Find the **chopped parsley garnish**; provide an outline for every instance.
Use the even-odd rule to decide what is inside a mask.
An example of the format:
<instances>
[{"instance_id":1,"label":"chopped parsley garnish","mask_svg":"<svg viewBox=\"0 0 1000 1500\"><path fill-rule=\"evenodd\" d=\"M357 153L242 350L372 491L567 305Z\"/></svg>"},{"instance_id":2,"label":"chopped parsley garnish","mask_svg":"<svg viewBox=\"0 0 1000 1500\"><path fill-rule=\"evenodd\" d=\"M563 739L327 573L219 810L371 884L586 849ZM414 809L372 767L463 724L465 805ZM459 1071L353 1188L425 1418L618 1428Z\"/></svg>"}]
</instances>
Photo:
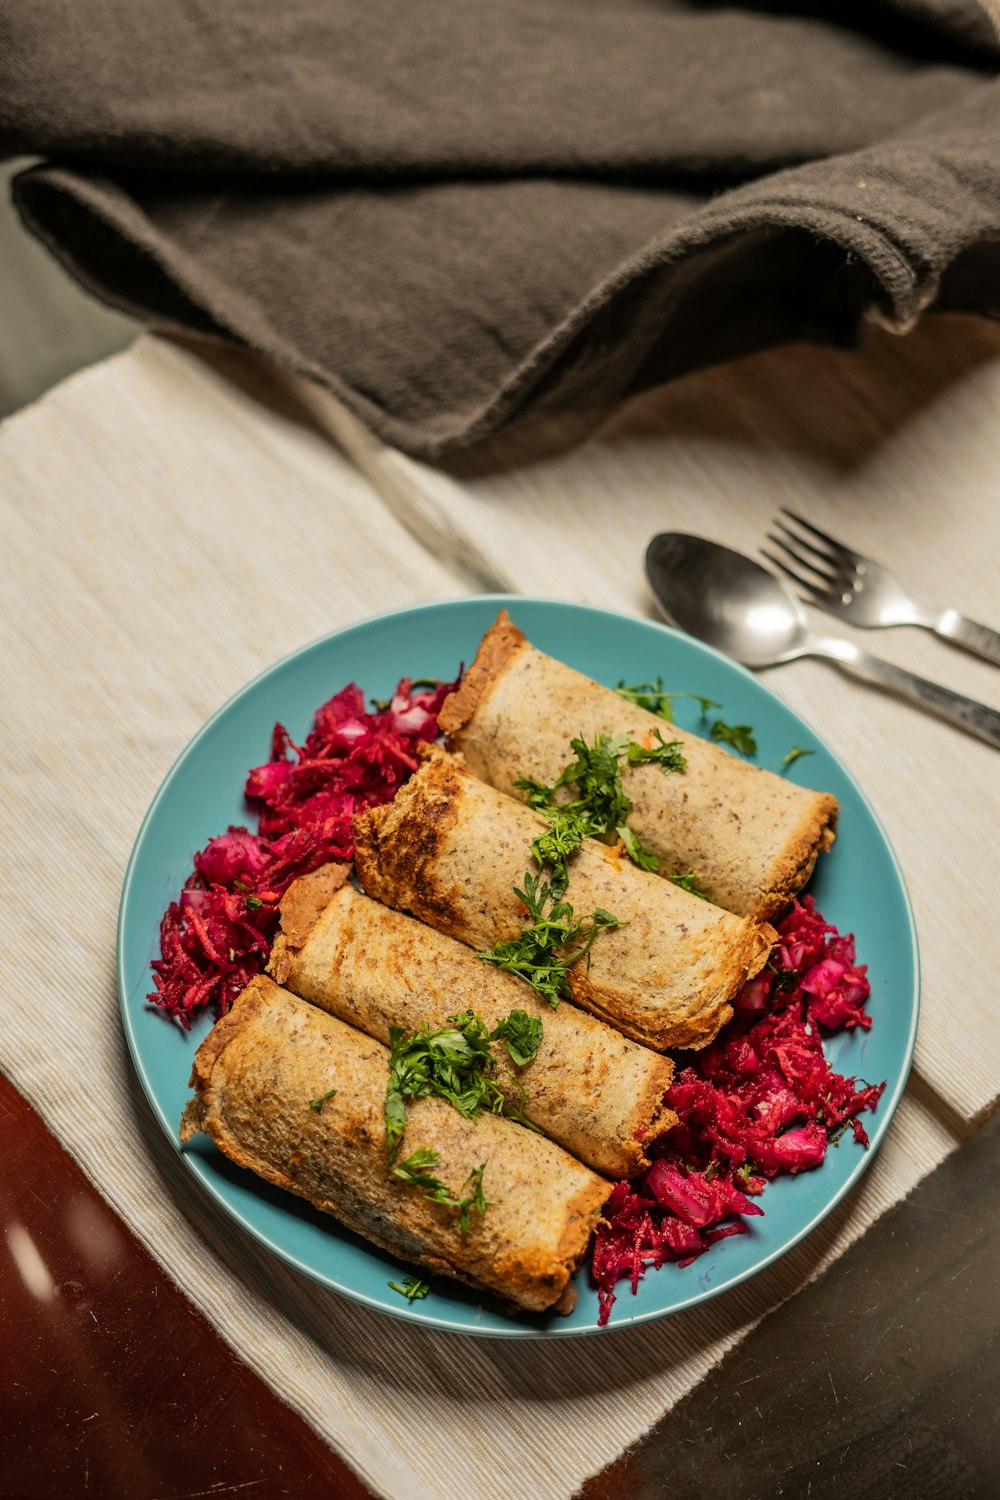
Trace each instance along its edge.
<instances>
[{"instance_id":1,"label":"chopped parsley garnish","mask_svg":"<svg viewBox=\"0 0 1000 1500\"><path fill-rule=\"evenodd\" d=\"M713 741L730 746L744 756L754 756L757 751L757 746L750 725L730 725L721 720L715 720L710 727L710 734Z\"/></svg>"},{"instance_id":2,"label":"chopped parsley garnish","mask_svg":"<svg viewBox=\"0 0 1000 1500\"><path fill-rule=\"evenodd\" d=\"M629 764L658 763L665 774L686 768L679 741L666 741L657 729L658 744L648 748L632 741L630 736L599 733L590 747L581 736L570 741L576 756L550 786L529 778L518 778L513 785L526 793L528 804L548 818L551 827L532 842L532 851L540 866L548 865L551 871L550 882L555 897L562 897L568 882L568 860L586 837L607 841L620 837L631 860L642 868L655 871L660 866L657 858L626 825L633 805L622 784L620 762L626 754ZM576 785L577 796L564 804L555 802L557 789L570 784Z\"/></svg>"},{"instance_id":3,"label":"chopped parsley garnish","mask_svg":"<svg viewBox=\"0 0 1000 1500\"><path fill-rule=\"evenodd\" d=\"M325 1094L309 1101L309 1108L318 1113L322 1110L323 1104L334 1097L338 1091L336 1088L332 1088Z\"/></svg>"},{"instance_id":4,"label":"chopped parsley garnish","mask_svg":"<svg viewBox=\"0 0 1000 1500\"><path fill-rule=\"evenodd\" d=\"M630 742L629 734L615 735L599 733L590 747L582 737L573 738L570 745L577 758L568 763L551 787L544 788L533 782L528 802L549 816L556 811L554 795L558 788L570 784L577 786L577 796L564 806L582 816L591 837L607 837L625 822L632 805L622 786L619 763Z\"/></svg>"},{"instance_id":5,"label":"chopped parsley garnish","mask_svg":"<svg viewBox=\"0 0 1000 1500\"><path fill-rule=\"evenodd\" d=\"M680 888L695 896L705 900L709 899L708 894L699 884L695 872L673 874L669 876L670 881Z\"/></svg>"},{"instance_id":6,"label":"chopped parsley garnish","mask_svg":"<svg viewBox=\"0 0 1000 1500\"><path fill-rule=\"evenodd\" d=\"M783 770L787 769L797 760L802 757L814 754L814 750L805 748L798 746L793 746L791 750L783 757L779 763L779 768Z\"/></svg>"},{"instance_id":7,"label":"chopped parsley garnish","mask_svg":"<svg viewBox=\"0 0 1000 1500\"><path fill-rule=\"evenodd\" d=\"M409 1301L419 1300L426 1297L430 1291L430 1284L413 1276L406 1276L401 1283L391 1281L387 1283L388 1287L397 1292Z\"/></svg>"},{"instance_id":8,"label":"chopped parsley garnish","mask_svg":"<svg viewBox=\"0 0 1000 1500\"><path fill-rule=\"evenodd\" d=\"M624 845L628 857L638 866L643 869L656 872L659 868L660 862L658 857L648 847L643 845L634 832L626 824L622 824L615 830Z\"/></svg>"},{"instance_id":9,"label":"chopped parsley garnish","mask_svg":"<svg viewBox=\"0 0 1000 1500\"><path fill-rule=\"evenodd\" d=\"M473 1189L471 1194L459 1202L459 1231L464 1234L468 1230L470 1213L474 1210L482 1215L491 1203L485 1196L483 1188L483 1176L485 1163L481 1163L467 1178L465 1186L473 1183Z\"/></svg>"},{"instance_id":10,"label":"chopped parsley garnish","mask_svg":"<svg viewBox=\"0 0 1000 1500\"><path fill-rule=\"evenodd\" d=\"M800 970L792 968L786 968L774 965L769 958L766 967L773 975L772 985L775 990L781 993L793 993L798 987L802 976Z\"/></svg>"},{"instance_id":11,"label":"chopped parsley garnish","mask_svg":"<svg viewBox=\"0 0 1000 1500\"><path fill-rule=\"evenodd\" d=\"M627 756L629 765L635 765L653 762L659 765L665 774L686 769L686 761L682 751L682 742L678 740L665 741L659 729L653 731L660 744L647 748L635 742L628 743Z\"/></svg>"},{"instance_id":12,"label":"chopped parsley garnish","mask_svg":"<svg viewBox=\"0 0 1000 1500\"><path fill-rule=\"evenodd\" d=\"M505 1041L509 1055L515 1066L522 1067L534 1059L543 1036L543 1024L539 1017L519 1009L515 1009L495 1027L491 1035L491 1040L501 1039Z\"/></svg>"},{"instance_id":13,"label":"chopped parsley garnish","mask_svg":"<svg viewBox=\"0 0 1000 1500\"><path fill-rule=\"evenodd\" d=\"M507 1117L538 1134L544 1134L541 1128L525 1114L525 1107L527 1100L527 1095L523 1087L518 1083L519 1095L517 1104L506 1109Z\"/></svg>"},{"instance_id":14,"label":"chopped parsley garnish","mask_svg":"<svg viewBox=\"0 0 1000 1500\"><path fill-rule=\"evenodd\" d=\"M485 1162L471 1172L464 1185L473 1184L472 1192L461 1199L452 1196L443 1182L427 1170L437 1165L439 1154L427 1148L418 1148L410 1157L393 1168L395 1176L423 1190L426 1199L442 1206L457 1208L459 1212L459 1233L464 1234L469 1230L470 1214L474 1210L482 1214L492 1201L485 1198L482 1182Z\"/></svg>"},{"instance_id":15,"label":"chopped parsley garnish","mask_svg":"<svg viewBox=\"0 0 1000 1500\"><path fill-rule=\"evenodd\" d=\"M393 1171L395 1176L407 1182L424 1189L426 1196L437 1202L455 1206L458 1201L451 1197L441 1180L429 1174L428 1169L436 1165L440 1154L428 1148L418 1148L404 1161L394 1166Z\"/></svg>"},{"instance_id":16,"label":"chopped parsley garnish","mask_svg":"<svg viewBox=\"0 0 1000 1500\"><path fill-rule=\"evenodd\" d=\"M516 937L505 939L489 950L476 955L480 960L517 975L531 985L553 1007L572 994L567 970L580 959L589 960L590 950L598 931L623 925L615 916L597 907L588 919L575 919L572 905L563 901L541 877L526 871L522 888L515 888L515 893L524 904L531 921Z\"/></svg>"},{"instance_id":17,"label":"chopped parsley garnish","mask_svg":"<svg viewBox=\"0 0 1000 1500\"><path fill-rule=\"evenodd\" d=\"M395 1159L407 1120L406 1101L433 1094L445 1098L467 1118L474 1118L485 1108L496 1114L503 1109L504 1095L491 1075L494 1067L489 1033L481 1018L470 1011L449 1017L445 1025L433 1029L425 1025L408 1035L401 1027L390 1027L390 1074L385 1103L387 1146L391 1159Z\"/></svg>"},{"instance_id":18,"label":"chopped parsley garnish","mask_svg":"<svg viewBox=\"0 0 1000 1500\"><path fill-rule=\"evenodd\" d=\"M715 701L697 694L684 692L666 692L662 678L658 677L654 683L646 682L627 685L622 681L617 684L614 691L625 700L670 722L673 720L673 701L679 699L688 699L698 702L702 716L721 705Z\"/></svg>"},{"instance_id":19,"label":"chopped parsley garnish","mask_svg":"<svg viewBox=\"0 0 1000 1500\"><path fill-rule=\"evenodd\" d=\"M252 892L247 884L238 878L233 881L234 888L244 893L244 904L247 910L256 910L263 906L263 902L261 898Z\"/></svg>"},{"instance_id":20,"label":"chopped parsley garnish","mask_svg":"<svg viewBox=\"0 0 1000 1500\"><path fill-rule=\"evenodd\" d=\"M744 1188L749 1188L752 1175L754 1175L753 1170L753 1164L749 1161L745 1161L735 1174L734 1180L739 1181Z\"/></svg>"},{"instance_id":21,"label":"chopped parsley garnish","mask_svg":"<svg viewBox=\"0 0 1000 1500\"><path fill-rule=\"evenodd\" d=\"M429 1095L443 1097L468 1118L475 1118L484 1109L497 1114L505 1108L505 1095L495 1079L495 1061L490 1043L502 1039L515 1066L524 1066L534 1058L543 1035L542 1019L516 1008L489 1033L481 1017L469 1010L449 1017L445 1025L434 1029L425 1024L409 1035L401 1028L390 1027L390 1073L385 1102L386 1138L390 1161L395 1161L407 1121L406 1102ZM524 1116L525 1092L519 1084L519 1099L510 1116L533 1129L538 1128ZM405 1175L432 1163L419 1161L419 1151L404 1162L397 1175ZM313 1101L314 1108L323 1101Z\"/></svg>"},{"instance_id":22,"label":"chopped parsley garnish","mask_svg":"<svg viewBox=\"0 0 1000 1500\"><path fill-rule=\"evenodd\" d=\"M531 850L539 866L548 865L551 871L550 882L556 895L562 896L568 883L568 859L591 833L587 815L565 807L551 805L550 826L531 843Z\"/></svg>"}]
</instances>

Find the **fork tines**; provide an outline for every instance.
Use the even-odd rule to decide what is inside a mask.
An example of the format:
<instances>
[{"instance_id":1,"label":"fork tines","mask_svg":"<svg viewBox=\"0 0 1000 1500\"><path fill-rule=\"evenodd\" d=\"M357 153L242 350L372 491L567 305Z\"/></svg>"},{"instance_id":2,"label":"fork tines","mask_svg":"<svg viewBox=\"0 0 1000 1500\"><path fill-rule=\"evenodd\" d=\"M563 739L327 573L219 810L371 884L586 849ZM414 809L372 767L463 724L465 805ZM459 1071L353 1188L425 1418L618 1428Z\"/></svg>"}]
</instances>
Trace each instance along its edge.
<instances>
[{"instance_id":1,"label":"fork tines","mask_svg":"<svg viewBox=\"0 0 1000 1500\"><path fill-rule=\"evenodd\" d=\"M805 592L809 603L825 598L851 571L854 554L828 535L786 508L781 506L781 514L808 535L803 535L780 519L774 521L775 531L767 533L767 538L784 556L777 556L762 547L761 554ZM808 571L806 576L792 567L786 559ZM815 541L824 543L821 548Z\"/></svg>"}]
</instances>

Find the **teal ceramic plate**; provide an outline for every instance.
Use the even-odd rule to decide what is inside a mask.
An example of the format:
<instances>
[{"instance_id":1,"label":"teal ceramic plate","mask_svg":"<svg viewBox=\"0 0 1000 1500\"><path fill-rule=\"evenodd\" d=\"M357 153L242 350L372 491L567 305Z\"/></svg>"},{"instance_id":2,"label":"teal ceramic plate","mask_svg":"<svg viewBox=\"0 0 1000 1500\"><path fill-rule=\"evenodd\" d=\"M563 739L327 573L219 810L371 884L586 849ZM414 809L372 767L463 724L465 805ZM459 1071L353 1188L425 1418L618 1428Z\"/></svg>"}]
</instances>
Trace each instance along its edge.
<instances>
[{"instance_id":1,"label":"teal ceramic plate","mask_svg":"<svg viewBox=\"0 0 1000 1500\"><path fill-rule=\"evenodd\" d=\"M857 934L859 959L870 967L872 1031L837 1036L827 1045L835 1069L888 1083L875 1116L865 1116L872 1146L866 1153L846 1137L819 1169L769 1184L748 1234L724 1240L687 1269L669 1265L646 1276L634 1298L624 1283L612 1315L611 1328L664 1316L715 1296L765 1268L811 1231L847 1193L873 1158L902 1092L911 1061L918 1009L918 962L913 920L900 870L875 815L850 775L802 720L753 677L722 656L660 625L579 606L512 597L480 596L374 618L309 645L255 679L215 714L185 749L162 785L141 827L124 882L118 941L119 984L125 1029L137 1071L153 1109L175 1147L193 1051L210 1024L206 1016L188 1035L145 1002L161 915L191 869L192 853L229 824L248 818L241 794L245 771L265 758L276 719L303 738L315 707L352 679L370 696L387 697L401 675L453 677L460 660L470 661L481 636L504 604L535 645L606 684L662 678L675 690L695 692L719 701L728 722L753 725L758 744L757 764L773 768L793 745L815 747L815 754L792 765L789 777L836 793L842 807L839 836L810 885L820 910L842 930ZM333 1220L232 1165L201 1135L180 1153L192 1176L245 1231L305 1274L361 1303L430 1327L493 1337L563 1337L596 1331L597 1296L584 1271L578 1275L578 1304L572 1315L507 1317L497 1305L438 1278L428 1299L409 1305L386 1285L408 1269L340 1228ZM681 699L676 716L682 727L697 729L697 705Z\"/></svg>"}]
</instances>

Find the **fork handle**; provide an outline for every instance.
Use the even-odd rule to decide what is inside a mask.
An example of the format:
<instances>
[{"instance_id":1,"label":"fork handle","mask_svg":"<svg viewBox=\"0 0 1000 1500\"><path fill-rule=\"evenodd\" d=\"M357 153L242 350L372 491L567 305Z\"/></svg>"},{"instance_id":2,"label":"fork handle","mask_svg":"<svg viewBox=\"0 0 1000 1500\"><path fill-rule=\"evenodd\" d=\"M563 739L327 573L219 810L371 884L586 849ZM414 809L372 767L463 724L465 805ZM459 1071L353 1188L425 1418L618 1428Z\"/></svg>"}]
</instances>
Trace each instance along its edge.
<instances>
[{"instance_id":1,"label":"fork handle","mask_svg":"<svg viewBox=\"0 0 1000 1500\"><path fill-rule=\"evenodd\" d=\"M850 673L865 681L889 688L898 695L931 711L984 740L995 748L1000 748L1000 712L861 650L851 642L840 638L821 638L810 643L810 652L831 658Z\"/></svg>"},{"instance_id":2,"label":"fork handle","mask_svg":"<svg viewBox=\"0 0 1000 1500\"><path fill-rule=\"evenodd\" d=\"M945 611L934 621L932 628L935 634L958 644L973 653L996 665L1000 665L1000 633L976 622L950 609Z\"/></svg>"}]
</instances>

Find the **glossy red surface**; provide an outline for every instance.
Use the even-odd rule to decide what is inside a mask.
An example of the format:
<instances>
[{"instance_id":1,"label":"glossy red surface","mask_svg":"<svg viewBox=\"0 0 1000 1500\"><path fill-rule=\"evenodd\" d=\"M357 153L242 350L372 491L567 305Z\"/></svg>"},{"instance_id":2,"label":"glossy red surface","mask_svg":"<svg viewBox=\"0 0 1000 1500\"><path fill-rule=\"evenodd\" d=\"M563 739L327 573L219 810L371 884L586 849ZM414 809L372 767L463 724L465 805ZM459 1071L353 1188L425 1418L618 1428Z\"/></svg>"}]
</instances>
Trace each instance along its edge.
<instances>
[{"instance_id":1,"label":"glossy red surface","mask_svg":"<svg viewBox=\"0 0 1000 1500\"><path fill-rule=\"evenodd\" d=\"M57 1500L93 1496L105 1500L169 1500L200 1496L304 1496L314 1500L370 1500L369 1492L337 1456L235 1356L113 1213L10 1082L0 1077L0 1137L4 1145L0 1181L0 1500Z\"/></svg>"}]
</instances>

